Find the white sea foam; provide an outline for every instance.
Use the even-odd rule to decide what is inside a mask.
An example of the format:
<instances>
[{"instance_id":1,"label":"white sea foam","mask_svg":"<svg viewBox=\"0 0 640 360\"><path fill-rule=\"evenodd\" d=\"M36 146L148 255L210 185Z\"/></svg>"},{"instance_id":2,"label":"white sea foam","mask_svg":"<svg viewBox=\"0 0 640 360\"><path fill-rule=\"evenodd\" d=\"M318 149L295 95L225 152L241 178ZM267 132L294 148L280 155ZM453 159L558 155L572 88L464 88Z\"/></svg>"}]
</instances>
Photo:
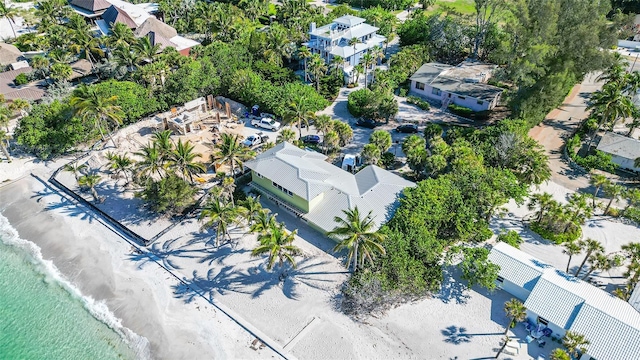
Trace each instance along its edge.
<instances>
[{"instance_id":1,"label":"white sea foam","mask_svg":"<svg viewBox=\"0 0 640 360\"><path fill-rule=\"evenodd\" d=\"M42 256L41 250L35 243L20 238L16 229L12 227L7 218L0 214L0 238L3 243L19 249L25 254L27 259L32 263L37 270L45 276L46 281L58 283L72 296L80 300L85 308L90 314L116 332L133 351L138 359L143 360L151 359L149 343L148 339L135 333L122 325L121 319L117 318L108 308L104 301L97 301L90 297L83 295L77 287L64 278L64 276L50 260L45 260Z\"/></svg>"}]
</instances>

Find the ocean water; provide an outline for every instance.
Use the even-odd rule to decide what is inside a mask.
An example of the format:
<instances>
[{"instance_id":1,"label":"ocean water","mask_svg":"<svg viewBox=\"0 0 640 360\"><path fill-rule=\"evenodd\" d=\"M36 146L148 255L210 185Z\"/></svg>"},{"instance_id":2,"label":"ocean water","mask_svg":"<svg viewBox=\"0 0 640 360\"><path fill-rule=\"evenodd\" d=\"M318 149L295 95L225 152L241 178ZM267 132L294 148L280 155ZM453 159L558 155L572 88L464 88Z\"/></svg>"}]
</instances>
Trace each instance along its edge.
<instances>
[{"instance_id":1,"label":"ocean water","mask_svg":"<svg viewBox=\"0 0 640 360\"><path fill-rule=\"evenodd\" d=\"M0 215L0 359L45 359L49 360L60 359L68 360L79 359L148 359L148 341L120 325L120 321L103 304L81 295L78 289L64 279L50 261L43 260L39 248L33 243L20 239L16 231L10 225L7 219Z\"/></svg>"}]
</instances>

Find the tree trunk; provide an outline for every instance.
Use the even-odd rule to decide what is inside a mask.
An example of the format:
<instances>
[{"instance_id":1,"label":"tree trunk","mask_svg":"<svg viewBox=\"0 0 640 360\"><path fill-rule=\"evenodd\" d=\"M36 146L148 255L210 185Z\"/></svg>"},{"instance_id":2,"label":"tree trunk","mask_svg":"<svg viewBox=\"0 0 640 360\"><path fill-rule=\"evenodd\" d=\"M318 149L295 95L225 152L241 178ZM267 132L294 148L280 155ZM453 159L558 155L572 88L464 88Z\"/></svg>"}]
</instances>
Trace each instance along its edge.
<instances>
[{"instance_id":1,"label":"tree trunk","mask_svg":"<svg viewBox=\"0 0 640 360\"><path fill-rule=\"evenodd\" d=\"M509 340L510 340L508 336L505 336L504 343L502 346L499 350L495 357L497 359L501 353L502 353L506 346ZM508 332L508 327L507 330Z\"/></svg>"},{"instance_id":2,"label":"tree trunk","mask_svg":"<svg viewBox=\"0 0 640 360\"><path fill-rule=\"evenodd\" d=\"M304 82L306 83L308 81L307 70L307 58L305 58L304 61Z\"/></svg>"},{"instance_id":3,"label":"tree trunk","mask_svg":"<svg viewBox=\"0 0 640 360\"><path fill-rule=\"evenodd\" d=\"M588 259L591 254L591 252L587 252L586 256L585 257L581 263L579 267L574 274L575 277L576 275L576 278L586 263Z\"/></svg>"},{"instance_id":4,"label":"tree trunk","mask_svg":"<svg viewBox=\"0 0 640 360\"><path fill-rule=\"evenodd\" d=\"M357 269L358 248L357 244L354 249L353 269L353 271L354 273Z\"/></svg>"},{"instance_id":5,"label":"tree trunk","mask_svg":"<svg viewBox=\"0 0 640 360\"><path fill-rule=\"evenodd\" d=\"M93 186L89 188L91 189L90 190L93 198L94 198L94 202L98 203L99 202L99 198L97 192Z\"/></svg>"},{"instance_id":6,"label":"tree trunk","mask_svg":"<svg viewBox=\"0 0 640 360\"><path fill-rule=\"evenodd\" d=\"M595 138L601 129L602 125L602 123L600 123L597 128L594 134L591 138L588 144L587 150L587 154L590 151L592 144Z\"/></svg>"},{"instance_id":7,"label":"tree trunk","mask_svg":"<svg viewBox=\"0 0 640 360\"><path fill-rule=\"evenodd\" d=\"M2 142L0 142L0 149L3 153L7 159L9 161L7 162L12 162L12 159L4 143Z\"/></svg>"},{"instance_id":8,"label":"tree trunk","mask_svg":"<svg viewBox=\"0 0 640 360\"><path fill-rule=\"evenodd\" d=\"M581 279L583 280L587 279L590 275L595 269L596 268L592 266L589 270Z\"/></svg>"},{"instance_id":9,"label":"tree trunk","mask_svg":"<svg viewBox=\"0 0 640 360\"><path fill-rule=\"evenodd\" d=\"M572 259L572 255L569 255L569 257L566 269L566 273L568 274L569 272L570 264Z\"/></svg>"},{"instance_id":10,"label":"tree trunk","mask_svg":"<svg viewBox=\"0 0 640 360\"><path fill-rule=\"evenodd\" d=\"M613 196L608 203L606 209L605 207L604 214L606 215L609 209L612 204L612 203L614 200Z\"/></svg>"},{"instance_id":11,"label":"tree trunk","mask_svg":"<svg viewBox=\"0 0 640 360\"><path fill-rule=\"evenodd\" d=\"M593 199L592 203L593 204L592 206L594 210L596 207L596 199L598 195L600 188L600 186L597 186L595 190Z\"/></svg>"}]
</instances>

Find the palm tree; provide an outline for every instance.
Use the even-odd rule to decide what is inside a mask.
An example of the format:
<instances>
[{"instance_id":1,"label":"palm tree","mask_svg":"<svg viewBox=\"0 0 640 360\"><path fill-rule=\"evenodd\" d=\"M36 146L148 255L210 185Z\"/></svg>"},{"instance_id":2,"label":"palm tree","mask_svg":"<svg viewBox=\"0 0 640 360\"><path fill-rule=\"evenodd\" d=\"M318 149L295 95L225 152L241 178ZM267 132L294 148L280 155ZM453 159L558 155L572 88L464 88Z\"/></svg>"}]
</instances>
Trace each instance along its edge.
<instances>
[{"instance_id":1,"label":"palm tree","mask_svg":"<svg viewBox=\"0 0 640 360\"><path fill-rule=\"evenodd\" d=\"M356 60L356 46L359 42L360 43L359 39L355 37L354 37L350 39L348 43L349 46L353 46L353 59L351 62L351 63L354 67L357 63Z\"/></svg>"},{"instance_id":2,"label":"palm tree","mask_svg":"<svg viewBox=\"0 0 640 360\"><path fill-rule=\"evenodd\" d=\"M238 222L239 214L238 209L229 203L225 203L219 193L214 195L206 204L202 210L198 220L204 221L202 228L216 228L215 246L220 246L220 240L226 235L230 241L229 226Z\"/></svg>"},{"instance_id":3,"label":"palm tree","mask_svg":"<svg viewBox=\"0 0 640 360\"><path fill-rule=\"evenodd\" d=\"M362 64L364 68L365 82L365 88L369 87L368 86L368 72L369 68L373 62L374 61L374 57L370 53L366 53L361 57L360 61Z\"/></svg>"},{"instance_id":4,"label":"palm tree","mask_svg":"<svg viewBox=\"0 0 640 360\"><path fill-rule=\"evenodd\" d=\"M223 176L221 183L220 181L218 190L220 191L219 197L220 195L225 201L229 201L235 207L235 203L234 199L233 194L236 188L235 180L231 177L226 177L224 173L219 173ZM243 209L238 209L241 210Z\"/></svg>"},{"instance_id":5,"label":"palm tree","mask_svg":"<svg viewBox=\"0 0 640 360\"><path fill-rule=\"evenodd\" d=\"M604 191L607 197L611 198L610 199L604 211L604 214L607 214L609 209L615 199L617 201L623 193L625 189L622 185L613 183L609 183L604 186Z\"/></svg>"},{"instance_id":6,"label":"palm tree","mask_svg":"<svg viewBox=\"0 0 640 360\"><path fill-rule=\"evenodd\" d=\"M103 140L105 139L104 135L103 126L106 121L113 123L116 127L122 124L123 112L120 106L116 105L117 96L103 97L94 90L96 89L83 84L74 90L69 103L74 109L76 114L85 120L89 119L92 120L94 125L99 131ZM117 146L109 132L109 137L113 144Z\"/></svg>"},{"instance_id":7,"label":"palm tree","mask_svg":"<svg viewBox=\"0 0 640 360\"><path fill-rule=\"evenodd\" d=\"M193 175L195 175L206 172L206 168L204 164L193 160L197 157L201 157L202 155L194 152L195 145L194 145L189 141L183 142L180 138L177 144L176 143L175 149L171 152L170 157L171 166L176 168L177 172L181 174L185 180L188 177L191 182L193 182Z\"/></svg>"},{"instance_id":8,"label":"palm tree","mask_svg":"<svg viewBox=\"0 0 640 360\"><path fill-rule=\"evenodd\" d=\"M303 46L298 49L298 57L303 60L304 64L304 82L306 83L308 79L307 70L307 59L311 57L311 52L309 48L305 46Z\"/></svg>"},{"instance_id":9,"label":"palm tree","mask_svg":"<svg viewBox=\"0 0 640 360\"><path fill-rule=\"evenodd\" d=\"M607 271L613 268L616 263L616 257L607 257L604 253L600 252L596 252L589 257L589 270L580 278L585 281L595 270Z\"/></svg>"},{"instance_id":10,"label":"palm tree","mask_svg":"<svg viewBox=\"0 0 640 360\"><path fill-rule=\"evenodd\" d=\"M367 144L363 147L362 156L367 164L374 164L372 165L378 164L382 154L380 150L375 144L370 143L368 144Z\"/></svg>"},{"instance_id":11,"label":"palm tree","mask_svg":"<svg viewBox=\"0 0 640 360\"><path fill-rule=\"evenodd\" d=\"M380 130L376 130L370 135L369 142L377 147L380 151L382 153L386 152L391 146L393 142L390 134L388 131Z\"/></svg>"},{"instance_id":12,"label":"palm tree","mask_svg":"<svg viewBox=\"0 0 640 360\"><path fill-rule=\"evenodd\" d=\"M14 25L15 23L15 18L18 14L16 9L5 4L5 1L0 1L0 18L5 18L9 24L11 28L15 38L17 37L17 33L16 33Z\"/></svg>"},{"instance_id":13,"label":"palm tree","mask_svg":"<svg viewBox=\"0 0 640 360\"><path fill-rule=\"evenodd\" d=\"M228 164L230 168L232 176L235 178L235 170L236 166L242 167L244 161L248 160L255 156L255 153L240 143L238 135L234 135L225 133L221 133L221 141L216 151L211 156L211 162L215 164Z\"/></svg>"},{"instance_id":14,"label":"palm tree","mask_svg":"<svg viewBox=\"0 0 640 360\"><path fill-rule=\"evenodd\" d=\"M593 200L593 208L597 207L595 201L598 195L600 189L604 186L610 183L610 180L605 176L601 174L593 173L592 173L589 181L590 185L591 185L595 187Z\"/></svg>"},{"instance_id":15,"label":"palm tree","mask_svg":"<svg viewBox=\"0 0 640 360\"><path fill-rule=\"evenodd\" d=\"M79 174L82 174L83 172L87 167L87 165L83 163L84 164L81 164L76 161L73 162L65 165L64 164L63 170L69 172L73 173L74 177L77 183L79 180Z\"/></svg>"},{"instance_id":16,"label":"palm tree","mask_svg":"<svg viewBox=\"0 0 640 360\"><path fill-rule=\"evenodd\" d=\"M145 37L138 38L138 40L132 47L135 52L145 61L149 63L152 63L158 55L160 49L160 45L156 44L152 45L149 36L143 36Z\"/></svg>"},{"instance_id":17,"label":"palm tree","mask_svg":"<svg viewBox=\"0 0 640 360\"><path fill-rule=\"evenodd\" d=\"M70 79L73 73L71 66L65 63L56 63L51 66L50 71L50 78L55 82L66 81Z\"/></svg>"},{"instance_id":18,"label":"palm tree","mask_svg":"<svg viewBox=\"0 0 640 360\"><path fill-rule=\"evenodd\" d=\"M241 210L242 214L246 221L249 226L253 225L254 220L259 213L265 212L260 202L260 196L252 197L254 196L248 196L246 199L240 202Z\"/></svg>"},{"instance_id":19,"label":"palm tree","mask_svg":"<svg viewBox=\"0 0 640 360\"><path fill-rule=\"evenodd\" d=\"M325 134L323 138L323 142L325 149L325 153L327 153L334 150L335 149L339 146L340 139L338 133L334 130L330 130Z\"/></svg>"},{"instance_id":20,"label":"palm tree","mask_svg":"<svg viewBox=\"0 0 640 360\"><path fill-rule=\"evenodd\" d=\"M424 148L426 147L426 141L421 137L417 135L410 135L404 139L401 148L405 155L407 155L417 149Z\"/></svg>"},{"instance_id":21,"label":"palm tree","mask_svg":"<svg viewBox=\"0 0 640 360\"><path fill-rule=\"evenodd\" d=\"M120 48L129 48L136 40L132 30L124 23L115 23L111 29L111 31L107 38L106 42L112 50Z\"/></svg>"},{"instance_id":22,"label":"palm tree","mask_svg":"<svg viewBox=\"0 0 640 360\"><path fill-rule=\"evenodd\" d=\"M331 63L330 64L332 69L334 69L336 73L336 75L340 76L341 75L341 71L344 67L344 63L345 61L343 57L338 55L334 55L331 59Z\"/></svg>"},{"instance_id":23,"label":"palm tree","mask_svg":"<svg viewBox=\"0 0 640 360\"><path fill-rule=\"evenodd\" d=\"M362 64L358 64L354 66L355 77L354 82L355 83L357 84L359 81L359 76L364 72L364 68Z\"/></svg>"},{"instance_id":24,"label":"palm tree","mask_svg":"<svg viewBox=\"0 0 640 360\"><path fill-rule=\"evenodd\" d=\"M289 105L286 111L286 116L290 122L290 124L296 124L299 131L299 137L302 137L301 129L304 125L308 130L309 126L309 119L313 118L314 114L310 110L307 102L307 98L301 95L294 95L294 99Z\"/></svg>"},{"instance_id":25,"label":"palm tree","mask_svg":"<svg viewBox=\"0 0 640 360\"><path fill-rule=\"evenodd\" d=\"M313 54L311 57L311 61L309 65L312 74L315 82L316 87L316 91L320 91L320 81L322 75L326 74L327 70L327 66L325 62L319 54Z\"/></svg>"},{"instance_id":26,"label":"palm tree","mask_svg":"<svg viewBox=\"0 0 640 360\"><path fill-rule=\"evenodd\" d=\"M148 178L155 174L162 178L166 175L165 160L162 156L159 148L156 143L143 146L140 151L133 153L143 159L137 163L137 175L143 178Z\"/></svg>"},{"instance_id":27,"label":"palm tree","mask_svg":"<svg viewBox=\"0 0 640 360\"><path fill-rule=\"evenodd\" d=\"M158 148L159 154L163 161L167 161L173 151L174 147L174 143L171 139L172 131L170 130L166 130L162 131L153 133L153 145Z\"/></svg>"},{"instance_id":28,"label":"palm tree","mask_svg":"<svg viewBox=\"0 0 640 360\"><path fill-rule=\"evenodd\" d=\"M260 256L264 254L268 254L267 266L267 270L270 271L277 260L280 267L283 267L285 261L290 263L294 270L297 266L294 256L301 253L301 250L293 244L297 230L290 233L286 230L282 224L277 224L276 226L272 226L266 233L259 234L258 237L259 245L251 251L251 255L255 257Z\"/></svg>"},{"instance_id":29,"label":"palm tree","mask_svg":"<svg viewBox=\"0 0 640 360\"><path fill-rule=\"evenodd\" d=\"M579 358L579 355L587 352L587 346L591 343L582 335L570 330L568 330L562 340L564 346L569 354L574 358Z\"/></svg>"},{"instance_id":30,"label":"palm tree","mask_svg":"<svg viewBox=\"0 0 640 360\"><path fill-rule=\"evenodd\" d=\"M620 85L613 83L607 83L602 89L592 94L589 109L596 109L601 116L602 117L596 130L596 135L600 130L603 124L607 124L613 127L619 118L630 117L634 105L632 101L623 93ZM595 136L590 139L588 146L588 149L590 149Z\"/></svg>"},{"instance_id":31,"label":"palm tree","mask_svg":"<svg viewBox=\"0 0 640 360\"><path fill-rule=\"evenodd\" d=\"M319 115L315 118L314 125L317 131L321 132L324 136L327 132L333 128L333 121L329 115L324 114L320 115Z\"/></svg>"},{"instance_id":32,"label":"palm tree","mask_svg":"<svg viewBox=\"0 0 640 360\"><path fill-rule=\"evenodd\" d=\"M294 131L288 128L285 128L281 130L276 139L276 144L278 144L284 142L290 142L290 143L294 141L296 136Z\"/></svg>"},{"instance_id":33,"label":"palm tree","mask_svg":"<svg viewBox=\"0 0 640 360\"><path fill-rule=\"evenodd\" d=\"M624 193L625 196L627 200L627 204L623 211L623 214L627 212L632 206L638 206L640 203L640 189L634 188L630 189L626 189Z\"/></svg>"},{"instance_id":34,"label":"palm tree","mask_svg":"<svg viewBox=\"0 0 640 360\"><path fill-rule=\"evenodd\" d=\"M117 48L113 52L113 56L117 64L122 67L126 68L126 72L133 72L140 63L142 59L137 52L131 51L129 47L122 46Z\"/></svg>"},{"instance_id":35,"label":"palm tree","mask_svg":"<svg viewBox=\"0 0 640 360\"><path fill-rule=\"evenodd\" d=\"M50 63L49 59L41 55L36 55L31 59L30 63L31 67L35 70L36 74L41 78L45 78L47 70L49 69Z\"/></svg>"},{"instance_id":36,"label":"palm tree","mask_svg":"<svg viewBox=\"0 0 640 360\"><path fill-rule=\"evenodd\" d=\"M577 270L575 271L574 276L578 276L578 275L582 270L585 264L592 254L596 252L604 252L604 248L600 242L591 238L587 238L587 239L579 241L578 243L582 250L585 251L585 256L583 260Z\"/></svg>"},{"instance_id":37,"label":"palm tree","mask_svg":"<svg viewBox=\"0 0 640 360\"><path fill-rule=\"evenodd\" d=\"M347 261L347 267L351 266L354 272L359 266L363 266L366 259L373 263L376 253L385 254L385 249L380 243L387 237L383 234L375 230L376 225L373 220L371 211L362 219L357 206L352 210L345 210L341 211L346 215L344 219L337 216L333 217L337 225L328 235L336 238L341 241L334 247L333 251L336 252L346 248L349 250Z\"/></svg>"},{"instance_id":38,"label":"palm tree","mask_svg":"<svg viewBox=\"0 0 640 360\"><path fill-rule=\"evenodd\" d=\"M8 146L6 142L10 138L8 134L3 130L0 130L0 150L4 155L7 159L8 162L12 162L12 159L8 151Z\"/></svg>"},{"instance_id":39,"label":"palm tree","mask_svg":"<svg viewBox=\"0 0 640 360\"><path fill-rule=\"evenodd\" d=\"M555 348L550 354L550 360L571 360L570 356L567 352L560 348Z\"/></svg>"},{"instance_id":40,"label":"palm tree","mask_svg":"<svg viewBox=\"0 0 640 360\"><path fill-rule=\"evenodd\" d=\"M634 130L640 126L640 108L634 105L633 107L631 117L632 115L632 122L628 124L624 125L629 128L629 130L626 135L627 137L631 137L632 134Z\"/></svg>"},{"instance_id":41,"label":"palm tree","mask_svg":"<svg viewBox=\"0 0 640 360\"><path fill-rule=\"evenodd\" d=\"M30 103L26 100L18 98L19 99L14 99L9 105L8 109L18 117L18 119L22 117L25 113L26 110L30 108Z\"/></svg>"},{"instance_id":42,"label":"palm tree","mask_svg":"<svg viewBox=\"0 0 640 360\"><path fill-rule=\"evenodd\" d=\"M573 224L578 227L584 224L586 220L592 216L593 210L587 202L587 195L583 193L573 193L570 198L566 208L570 218L570 222L566 226L563 232L567 232L570 226Z\"/></svg>"},{"instance_id":43,"label":"palm tree","mask_svg":"<svg viewBox=\"0 0 640 360\"><path fill-rule=\"evenodd\" d=\"M569 273L570 264L572 259L573 255L577 255L581 253L582 249L582 248L578 242L574 241L569 241L563 244L564 248L563 253L569 256L568 263L567 261L566 273Z\"/></svg>"},{"instance_id":44,"label":"palm tree","mask_svg":"<svg viewBox=\"0 0 640 360\"><path fill-rule=\"evenodd\" d=\"M276 224L276 214L270 214L269 209L264 209L258 212L251 220L252 223L249 230L250 232L262 234L268 232L269 229Z\"/></svg>"},{"instance_id":45,"label":"palm tree","mask_svg":"<svg viewBox=\"0 0 640 360\"><path fill-rule=\"evenodd\" d=\"M117 177L121 174L124 175L126 181L125 186L129 183L129 178L128 174L132 171L132 166L135 162L133 160L125 155L121 155L115 154L110 160L110 168L115 171Z\"/></svg>"},{"instance_id":46,"label":"palm tree","mask_svg":"<svg viewBox=\"0 0 640 360\"><path fill-rule=\"evenodd\" d=\"M101 41L92 35L91 31L88 29L80 29L76 31L73 31L72 37L72 41L69 47L71 51L77 54L82 58L84 58L90 62L92 68L94 67L96 59L105 55L104 51L101 46Z\"/></svg>"},{"instance_id":47,"label":"palm tree","mask_svg":"<svg viewBox=\"0 0 640 360\"><path fill-rule=\"evenodd\" d=\"M89 189L93 198L96 203L100 201L99 197L96 190L95 191L95 186L100 182L101 178L98 174L93 173L89 174L83 176L78 179L78 185Z\"/></svg>"},{"instance_id":48,"label":"palm tree","mask_svg":"<svg viewBox=\"0 0 640 360\"><path fill-rule=\"evenodd\" d=\"M506 315L509 319L509 322L505 329L504 335L508 334L509 329L515 327L516 324L525 320L526 318L526 308L523 303L513 297L512 299L505 303L504 312L505 310Z\"/></svg>"}]
</instances>

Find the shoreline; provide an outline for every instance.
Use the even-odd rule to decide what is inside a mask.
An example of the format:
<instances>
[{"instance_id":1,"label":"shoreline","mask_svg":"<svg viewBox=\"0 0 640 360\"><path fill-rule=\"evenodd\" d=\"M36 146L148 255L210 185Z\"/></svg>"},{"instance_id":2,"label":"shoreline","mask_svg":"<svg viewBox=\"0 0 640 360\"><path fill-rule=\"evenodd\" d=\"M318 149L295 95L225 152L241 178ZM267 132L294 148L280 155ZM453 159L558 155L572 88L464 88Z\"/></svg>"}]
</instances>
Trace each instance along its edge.
<instances>
[{"instance_id":1,"label":"shoreline","mask_svg":"<svg viewBox=\"0 0 640 360\"><path fill-rule=\"evenodd\" d=\"M187 302L175 297L171 290L178 282L156 263L139 263L130 243L114 232L83 205L77 205L51 187L28 175L0 185L1 212L23 240L30 241L40 248L43 259L52 261L65 279L79 289L82 295L105 305L121 322L123 327L149 340L150 356L155 359L194 359L275 357L268 349L257 351L251 350L249 346L254 337L199 296Z\"/></svg>"}]
</instances>

